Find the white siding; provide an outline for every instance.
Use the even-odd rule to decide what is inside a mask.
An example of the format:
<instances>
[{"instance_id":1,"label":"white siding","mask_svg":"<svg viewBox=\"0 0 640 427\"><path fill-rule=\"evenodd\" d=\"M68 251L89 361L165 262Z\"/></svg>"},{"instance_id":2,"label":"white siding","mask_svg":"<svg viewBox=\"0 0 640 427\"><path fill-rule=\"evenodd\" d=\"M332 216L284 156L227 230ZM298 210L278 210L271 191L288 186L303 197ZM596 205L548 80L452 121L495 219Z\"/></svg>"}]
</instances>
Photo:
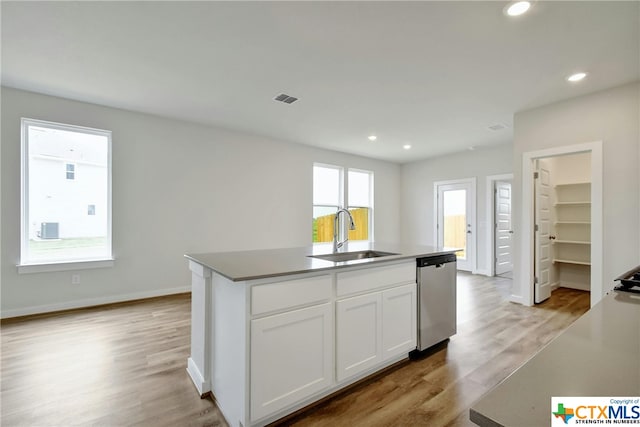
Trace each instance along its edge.
<instances>
[{"instance_id":1,"label":"white siding","mask_svg":"<svg viewBox=\"0 0 640 427\"><path fill-rule=\"evenodd\" d=\"M38 169L38 173L31 174L29 200L31 219L29 238L34 240L40 230L40 224L46 222L59 223L59 238L66 238L107 236L107 183L108 167L91 164L71 162L75 165L75 179L67 179L65 169L68 161L42 158L32 158L30 162L32 170ZM95 215L88 215L88 205L95 205Z\"/></svg>"}]
</instances>

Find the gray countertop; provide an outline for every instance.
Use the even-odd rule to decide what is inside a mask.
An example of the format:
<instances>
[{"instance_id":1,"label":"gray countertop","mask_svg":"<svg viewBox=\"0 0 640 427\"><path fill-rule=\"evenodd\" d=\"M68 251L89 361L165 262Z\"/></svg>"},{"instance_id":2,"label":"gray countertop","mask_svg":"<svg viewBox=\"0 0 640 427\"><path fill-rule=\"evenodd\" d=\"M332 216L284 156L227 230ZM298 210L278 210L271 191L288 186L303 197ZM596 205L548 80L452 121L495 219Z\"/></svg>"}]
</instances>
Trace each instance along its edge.
<instances>
[{"instance_id":1,"label":"gray countertop","mask_svg":"<svg viewBox=\"0 0 640 427\"><path fill-rule=\"evenodd\" d=\"M521 367L472 406L470 412L470 420L481 426L515 426L519 427L551 425L551 398L570 396L582 397L599 396L640 396L640 294L613 291Z\"/></svg>"},{"instance_id":2,"label":"gray countertop","mask_svg":"<svg viewBox=\"0 0 640 427\"><path fill-rule=\"evenodd\" d=\"M389 252L399 254L389 256L341 262L335 262L310 257L314 255L330 254L332 250L332 244L318 244L313 246L293 248L194 254L185 254L186 258L209 268L235 282L304 273L373 264L395 260L412 259L443 254L453 253L456 249L440 248L424 246L363 242L348 242L345 247L341 248L340 252L348 252L370 250Z\"/></svg>"}]
</instances>

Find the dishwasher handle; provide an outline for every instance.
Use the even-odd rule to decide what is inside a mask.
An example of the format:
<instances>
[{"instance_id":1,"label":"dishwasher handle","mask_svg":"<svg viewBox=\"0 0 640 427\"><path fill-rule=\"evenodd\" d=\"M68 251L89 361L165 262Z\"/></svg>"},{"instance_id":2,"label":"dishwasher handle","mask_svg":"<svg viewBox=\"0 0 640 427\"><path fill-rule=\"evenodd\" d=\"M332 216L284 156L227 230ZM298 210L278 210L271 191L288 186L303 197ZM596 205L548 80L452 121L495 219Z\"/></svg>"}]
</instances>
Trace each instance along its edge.
<instances>
[{"instance_id":1,"label":"dishwasher handle","mask_svg":"<svg viewBox=\"0 0 640 427\"><path fill-rule=\"evenodd\" d=\"M433 266L437 268L443 267L446 263L456 262L456 257L455 253L450 253L452 254L447 254L428 257L422 258L417 259L417 268Z\"/></svg>"}]
</instances>

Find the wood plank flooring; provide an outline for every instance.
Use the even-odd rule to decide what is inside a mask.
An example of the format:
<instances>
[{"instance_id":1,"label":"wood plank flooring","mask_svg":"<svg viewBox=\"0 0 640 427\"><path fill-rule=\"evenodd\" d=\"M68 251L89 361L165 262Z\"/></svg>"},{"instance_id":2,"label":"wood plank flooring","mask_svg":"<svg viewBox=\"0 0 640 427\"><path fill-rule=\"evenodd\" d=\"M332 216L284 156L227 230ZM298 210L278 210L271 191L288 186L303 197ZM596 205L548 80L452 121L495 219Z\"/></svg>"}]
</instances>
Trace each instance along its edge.
<instances>
[{"instance_id":1,"label":"wood plank flooring","mask_svg":"<svg viewBox=\"0 0 640 427\"><path fill-rule=\"evenodd\" d=\"M66 426L77 425L116 426L227 426L211 399L200 399L185 370L190 344L190 295L178 295L138 302L4 321L1 326L0 405L2 426ZM308 426L469 426L468 409L474 401L523 363L589 308L589 293L562 288L554 292L551 299L537 307L524 307L506 302L511 279L476 276L462 273L458 278L458 334L446 345L442 345L422 357L364 383L286 421L287 425Z\"/></svg>"},{"instance_id":2,"label":"wood plank flooring","mask_svg":"<svg viewBox=\"0 0 640 427\"><path fill-rule=\"evenodd\" d=\"M1 390L1 426L129 426L227 426L212 400L200 399L185 370L190 347L190 295L185 294L141 302L83 310L2 323Z\"/></svg>"}]
</instances>

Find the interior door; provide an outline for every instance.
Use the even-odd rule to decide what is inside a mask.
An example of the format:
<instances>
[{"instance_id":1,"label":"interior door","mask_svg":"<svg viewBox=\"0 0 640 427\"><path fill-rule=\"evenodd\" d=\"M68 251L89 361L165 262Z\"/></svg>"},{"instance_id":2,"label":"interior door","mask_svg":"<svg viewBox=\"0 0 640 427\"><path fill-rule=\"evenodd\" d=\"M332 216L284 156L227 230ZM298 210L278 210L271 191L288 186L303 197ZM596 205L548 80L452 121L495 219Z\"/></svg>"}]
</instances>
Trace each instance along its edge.
<instances>
[{"instance_id":1,"label":"interior door","mask_svg":"<svg viewBox=\"0 0 640 427\"><path fill-rule=\"evenodd\" d=\"M495 274L498 275L507 273L513 271L512 238L513 234L511 212L511 182L507 181L496 181L495 186Z\"/></svg>"},{"instance_id":2,"label":"interior door","mask_svg":"<svg viewBox=\"0 0 640 427\"><path fill-rule=\"evenodd\" d=\"M535 182L535 231L534 235L535 243L535 252L534 267L535 271L534 286L534 299L535 303L539 303L550 297L551 293L551 281L550 277L551 261L551 244L550 235L551 221L550 180L549 171L544 166L540 165L534 178Z\"/></svg>"},{"instance_id":3,"label":"interior door","mask_svg":"<svg viewBox=\"0 0 640 427\"><path fill-rule=\"evenodd\" d=\"M438 246L448 248L460 248L456 253L457 257L457 266L458 270L473 271L475 255L474 251L475 213L475 187L471 181L467 180L454 183L442 184L437 184L437 224Z\"/></svg>"}]
</instances>

